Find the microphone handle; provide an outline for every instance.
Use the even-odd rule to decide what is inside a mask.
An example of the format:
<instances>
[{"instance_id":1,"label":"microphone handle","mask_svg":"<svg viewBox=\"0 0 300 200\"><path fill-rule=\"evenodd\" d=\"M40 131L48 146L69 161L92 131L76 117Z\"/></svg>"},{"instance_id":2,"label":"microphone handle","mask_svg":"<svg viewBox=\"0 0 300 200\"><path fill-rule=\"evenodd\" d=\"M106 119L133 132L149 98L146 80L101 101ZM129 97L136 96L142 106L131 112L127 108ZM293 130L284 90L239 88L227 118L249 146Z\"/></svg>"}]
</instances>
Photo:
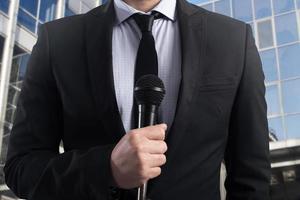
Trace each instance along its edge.
<instances>
[{"instance_id":1,"label":"microphone handle","mask_svg":"<svg viewBox=\"0 0 300 200\"><path fill-rule=\"evenodd\" d=\"M148 126L155 125L157 122L157 114L158 106L154 105L147 105L141 104L139 105L138 106L138 128L142 128ZM138 193L137 200L147 200L146 194L147 192L147 182L138 188Z\"/></svg>"}]
</instances>

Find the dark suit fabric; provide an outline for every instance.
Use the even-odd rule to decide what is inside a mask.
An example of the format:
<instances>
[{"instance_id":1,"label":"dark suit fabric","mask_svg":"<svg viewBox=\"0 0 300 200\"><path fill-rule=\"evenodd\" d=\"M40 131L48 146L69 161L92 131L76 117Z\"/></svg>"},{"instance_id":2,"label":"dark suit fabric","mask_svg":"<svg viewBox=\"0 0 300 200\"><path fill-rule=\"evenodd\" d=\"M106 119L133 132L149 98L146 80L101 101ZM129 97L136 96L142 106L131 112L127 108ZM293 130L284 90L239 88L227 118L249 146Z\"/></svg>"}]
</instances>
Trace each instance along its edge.
<instances>
[{"instance_id":1,"label":"dark suit fabric","mask_svg":"<svg viewBox=\"0 0 300 200\"><path fill-rule=\"evenodd\" d=\"M115 17L113 3L110 2L85 14L61 19L41 26L38 39L31 56L17 107L16 115L9 143L8 157L5 167L5 175L7 184L18 196L32 200L102 200L115 199L111 187L110 154L115 145L125 133L118 110L114 89L112 67L112 29ZM185 199L220 200L219 185L220 164L224 158L228 174L226 182L228 200L267 200L270 174L266 112L264 78L259 57L252 34L250 26L234 19L210 12L181 0L177 1L177 11L181 36L182 58L182 79L174 123L169 129L166 140L168 145L167 162L162 168L162 174L149 182L148 195L153 200L180 200ZM116 190L120 198L124 200L136 199L127 190ZM64 154L59 154L59 145L62 140L65 150Z\"/></svg>"}]
</instances>

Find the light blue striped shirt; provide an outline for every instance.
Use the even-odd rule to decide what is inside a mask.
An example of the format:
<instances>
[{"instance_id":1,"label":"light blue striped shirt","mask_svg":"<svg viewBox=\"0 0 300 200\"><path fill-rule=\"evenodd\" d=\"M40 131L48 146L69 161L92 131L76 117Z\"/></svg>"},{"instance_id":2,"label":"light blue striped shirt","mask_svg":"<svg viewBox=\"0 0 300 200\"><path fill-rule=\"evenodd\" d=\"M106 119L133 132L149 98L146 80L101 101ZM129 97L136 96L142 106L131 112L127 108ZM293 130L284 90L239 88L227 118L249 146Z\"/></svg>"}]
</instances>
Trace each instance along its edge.
<instances>
[{"instance_id":1,"label":"light blue striped shirt","mask_svg":"<svg viewBox=\"0 0 300 200\"><path fill-rule=\"evenodd\" d=\"M151 12L146 13L137 10L127 4L121 0L114 0L114 5L116 13L116 21L113 30L112 44L113 62L113 71L115 90L118 107L124 127L127 133L131 129L133 100L134 77L134 73L136 56L141 36L141 32L133 19L128 17L138 12L145 14L150 14ZM174 117L178 96L179 89L181 78L181 52L179 27L176 18L176 0L161 0L160 2L153 10L160 12L168 18L164 18L155 20L153 25L152 32L155 40L158 57L158 75L164 83L166 90L166 95L160 107L159 114L162 121L170 127Z\"/></svg>"}]
</instances>

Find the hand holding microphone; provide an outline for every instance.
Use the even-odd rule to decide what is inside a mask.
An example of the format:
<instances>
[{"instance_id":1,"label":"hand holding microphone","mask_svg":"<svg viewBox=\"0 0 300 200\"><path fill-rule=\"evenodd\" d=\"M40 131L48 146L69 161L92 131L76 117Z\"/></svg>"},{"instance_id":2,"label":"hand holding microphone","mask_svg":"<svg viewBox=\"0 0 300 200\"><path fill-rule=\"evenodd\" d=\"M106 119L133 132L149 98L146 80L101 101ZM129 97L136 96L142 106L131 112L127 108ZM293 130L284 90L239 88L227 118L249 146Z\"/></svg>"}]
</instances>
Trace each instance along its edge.
<instances>
[{"instance_id":1,"label":"hand holding microphone","mask_svg":"<svg viewBox=\"0 0 300 200\"><path fill-rule=\"evenodd\" d=\"M165 132L167 128L166 124L155 125L157 122L157 117L158 109L165 95L165 90L163 82L155 75L149 74L141 77L136 83L134 90L134 94L137 106L138 113L135 113L137 118L138 128L131 131L123 137L112 152L111 163L112 173L116 183L120 187L126 189L130 189L135 187L139 187L137 200L146 200L147 185L147 181L160 175L161 171L160 165L161 166L166 163L166 158L164 154L167 150L167 146L164 141L165 137Z\"/></svg>"},{"instance_id":2,"label":"hand holding microphone","mask_svg":"<svg viewBox=\"0 0 300 200\"><path fill-rule=\"evenodd\" d=\"M165 124L161 124L154 126L150 126L143 128L131 130L130 132L124 135L124 136L116 146L113 151L111 157L111 164L112 172L115 182L118 187L125 189L130 189L141 186L150 179L154 178L160 175L161 171L160 166L166 163L166 158L164 154L167 150L167 146L164 141L166 128L167 128Z\"/></svg>"}]
</instances>

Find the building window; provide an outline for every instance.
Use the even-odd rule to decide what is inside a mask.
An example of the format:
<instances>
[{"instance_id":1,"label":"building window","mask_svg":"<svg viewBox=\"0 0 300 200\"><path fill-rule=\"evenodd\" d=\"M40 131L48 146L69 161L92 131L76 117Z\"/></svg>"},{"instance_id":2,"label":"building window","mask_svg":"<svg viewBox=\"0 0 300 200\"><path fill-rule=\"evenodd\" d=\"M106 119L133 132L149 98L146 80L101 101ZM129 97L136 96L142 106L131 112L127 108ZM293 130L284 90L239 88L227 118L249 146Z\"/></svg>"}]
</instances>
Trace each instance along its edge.
<instances>
[{"instance_id":1,"label":"building window","mask_svg":"<svg viewBox=\"0 0 300 200\"><path fill-rule=\"evenodd\" d=\"M290 45L282 47L281 46L278 50L279 56L280 70L281 74L281 78L284 79L300 76L300 44L298 43L296 44Z\"/></svg>"},{"instance_id":2,"label":"building window","mask_svg":"<svg viewBox=\"0 0 300 200\"><path fill-rule=\"evenodd\" d=\"M267 108L268 115L276 115L280 114L280 109L279 98L278 89L277 85L271 85L273 86L268 86L266 89L266 100L268 104L268 110Z\"/></svg>"},{"instance_id":3,"label":"building window","mask_svg":"<svg viewBox=\"0 0 300 200\"><path fill-rule=\"evenodd\" d=\"M277 63L276 54L274 49L270 49L272 50L267 50L260 52L260 56L262 61L263 71L264 69L265 78L266 82L269 82L278 80L277 67Z\"/></svg>"},{"instance_id":4,"label":"building window","mask_svg":"<svg viewBox=\"0 0 300 200\"><path fill-rule=\"evenodd\" d=\"M89 8L86 4L82 2L81 5L81 13L85 13L89 11L91 8Z\"/></svg>"},{"instance_id":5,"label":"building window","mask_svg":"<svg viewBox=\"0 0 300 200\"><path fill-rule=\"evenodd\" d=\"M275 15L276 14L287 12L292 10L295 9L294 6L294 0L273 0L274 8Z\"/></svg>"},{"instance_id":6,"label":"building window","mask_svg":"<svg viewBox=\"0 0 300 200\"><path fill-rule=\"evenodd\" d=\"M56 0L49 0L45 1L41 0L39 15L39 19L43 22L47 22L53 20L55 17L56 4Z\"/></svg>"},{"instance_id":7,"label":"building window","mask_svg":"<svg viewBox=\"0 0 300 200\"><path fill-rule=\"evenodd\" d=\"M70 9L70 8L66 7L65 12L65 16L71 16L76 14Z\"/></svg>"},{"instance_id":8,"label":"building window","mask_svg":"<svg viewBox=\"0 0 300 200\"><path fill-rule=\"evenodd\" d=\"M24 26L29 30L34 33L37 33L37 28L38 30L39 25L52 20L55 19L56 1L57 0L46 0L48 1L40 0L21 0L20 3L20 7L18 17L18 23Z\"/></svg>"},{"instance_id":9,"label":"building window","mask_svg":"<svg viewBox=\"0 0 300 200\"><path fill-rule=\"evenodd\" d=\"M16 85L19 89L21 87L18 87L18 84L23 81L26 70L27 64L29 60L30 55L26 53L25 53L18 55L13 58L12 67L10 77L10 84Z\"/></svg>"},{"instance_id":10,"label":"building window","mask_svg":"<svg viewBox=\"0 0 300 200\"><path fill-rule=\"evenodd\" d=\"M66 0L65 11L65 16L72 16L72 15L85 13L92 9L95 4L89 3L87 2L89 1L79 0Z\"/></svg>"},{"instance_id":11,"label":"building window","mask_svg":"<svg viewBox=\"0 0 300 200\"><path fill-rule=\"evenodd\" d=\"M30 54L23 54L23 55L19 57L19 70L18 77L17 81L20 82L18 81L23 81L25 75L28 62L29 62Z\"/></svg>"},{"instance_id":12,"label":"building window","mask_svg":"<svg viewBox=\"0 0 300 200\"><path fill-rule=\"evenodd\" d=\"M18 22L22 25L24 26L28 29L33 32L35 32L36 22L36 20L30 15L22 9L19 9L18 18Z\"/></svg>"},{"instance_id":13,"label":"building window","mask_svg":"<svg viewBox=\"0 0 300 200\"><path fill-rule=\"evenodd\" d=\"M230 1L228 0L221 0L217 2L215 2L215 11L222 14L229 16L231 16L230 5Z\"/></svg>"},{"instance_id":14,"label":"building window","mask_svg":"<svg viewBox=\"0 0 300 200\"><path fill-rule=\"evenodd\" d=\"M297 0L297 4L299 10L300 8L300 0Z\"/></svg>"},{"instance_id":15,"label":"building window","mask_svg":"<svg viewBox=\"0 0 300 200\"><path fill-rule=\"evenodd\" d=\"M75 15L75 14L70 8L66 6L65 9L65 15L66 17Z\"/></svg>"},{"instance_id":16,"label":"building window","mask_svg":"<svg viewBox=\"0 0 300 200\"><path fill-rule=\"evenodd\" d=\"M275 17L276 34L277 38L277 44L280 45L291 42L297 41L298 39L297 23L295 11L294 13L291 13Z\"/></svg>"},{"instance_id":17,"label":"building window","mask_svg":"<svg viewBox=\"0 0 300 200\"><path fill-rule=\"evenodd\" d=\"M211 0L188 0L189 2L197 5L198 4L202 4L205 3L213 1Z\"/></svg>"},{"instance_id":18,"label":"building window","mask_svg":"<svg viewBox=\"0 0 300 200\"><path fill-rule=\"evenodd\" d=\"M285 140L286 138L284 132L282 120L282 117L275 117L277 118L272 118L268 119L269 131L270 132L274 134L277 138L279 140Z\"/></svg>"},{"instance_id":19,"label":"building window","mask_svg":"<svg viewBox=\"0 0 300 200\"><path fill-rule=\"evenodd\" d=\"M65 12L65 16L70 16L78 14L80 9L80 1L68 0L66 0Z\"/></svg>"},{"instance_id":20,"label":"building window","mask_svg":"<svg viewBox=\"0 0 300 200\"><path fill-rule=\"evenodd\" d=\"M1 0L0 3L0 10L1 10L6 13L8 13L8 10L9 0Z\"/></svg>"},{"instance_id":21,"label":"building window","mask_svg":"<svg viewBox=\"0 0 300 200\"><path fill-rule=\"evenodd\" d=\"M212 3L204 5L201 6L201 7L207 10L212 11L213 9Z\"/></svg>"},{"instance_id":22,"label":"building window","mask_svg":"<svg viewBox=\"0 0 300 200\"><path fill-rule=\"evenodd\" d=\"M271 16L272 14L271 8L271 4L270 0L254 0L255 15L256 19L258 19Z\"/></svg>"},{"instance_id":23,"label":"building window","mask_svg":"<svg viewBox=\"0 0 300 200\"><path fill-rule=\"evenodd\" d=\"M274 44L273 39L272 28L272 24L270 19L269 19L257 23L258 36L259 46L262 50L262 48L272 47Z\"/></svg>"},{"instance_id":24,"label":"building window","mask_svg":"<svg viewBox=\"0 0 300 200\"><path fill-rule=\"evenodd\" d=\"M253 20L252 11L252 4L251 0L232 0L233 8L233 16L236 18L245 22L248 22Z\"/></svg>"},{"instance_id":25,"label":"building window","mask_svg":"<svg viewBox=\"0 0 300 200\"><path fill-rule=\"evenodd\" d=\"M296 114L298 115L289 115L285 117L286 128L287 134L288 139L291 139L300 138L299 129L300 131L300 114Z\"/></svg>"},{"instance_id":26,"label":"building window","mask_svg":"<svg viewBox=\"0 0 300 200\"><path fill-rule=\"evenodd\" d=\"M283 102L284 112L288 114L289 113L300 113L300 79L298 79L294 80L284 81L282 84Z\"/></svg>"},{"instance_id":27,"label":"building window","mask_svg":"<svg viewBox=\"0 0 300 200\"><path fill-rule=\"evenodd\" d=\"M37 16L38 0L20 0L20 7L26 10L30 13L35 16L36 14Z\"/></svg>"}]
</instances>

